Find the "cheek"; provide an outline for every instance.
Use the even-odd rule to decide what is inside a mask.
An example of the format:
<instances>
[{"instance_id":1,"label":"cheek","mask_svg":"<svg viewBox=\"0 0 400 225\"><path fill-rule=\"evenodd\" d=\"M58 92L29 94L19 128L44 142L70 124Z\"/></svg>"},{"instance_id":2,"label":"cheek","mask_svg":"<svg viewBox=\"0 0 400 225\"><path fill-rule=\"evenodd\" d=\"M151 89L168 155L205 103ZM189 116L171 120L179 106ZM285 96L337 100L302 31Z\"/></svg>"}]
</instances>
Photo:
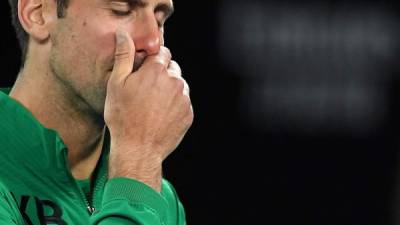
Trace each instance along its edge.
<instances>
[{"instance_id":1,"label":"cheek","mask_svg":"<svg viewBox=\"0 0 400 225\"><path fill-rule=\"evenodd\" d=\"M97 58L106 58L112 51L113 53L115 39L114 36L116 28L117 28L115 22L105 15L104 10L98 8L96 1L84 1L78 5L83 5L81 9L74 11L77 14L73 15L76 19L74 22L75 28L78 32L81 40L75 40L81 43L81 48L82 48L94 55L90 56Z\"/></svg>"},{"instance_id":2,"label":"cheek","mask_svg":"<svg viewBox=\"0 0 400 225\"><path fill-rule=\"evenodd\" d=\"M87 23L83 27L84 31L83 31L87 41L86 45L81 47L90 48L90 52L92 52L96 58L96 64L101 67L103 66L108 67L110 63L112 63L114 57L115 45L115 29L109 26L97 24L91 24Z\"/></svg>"}]
</instances>

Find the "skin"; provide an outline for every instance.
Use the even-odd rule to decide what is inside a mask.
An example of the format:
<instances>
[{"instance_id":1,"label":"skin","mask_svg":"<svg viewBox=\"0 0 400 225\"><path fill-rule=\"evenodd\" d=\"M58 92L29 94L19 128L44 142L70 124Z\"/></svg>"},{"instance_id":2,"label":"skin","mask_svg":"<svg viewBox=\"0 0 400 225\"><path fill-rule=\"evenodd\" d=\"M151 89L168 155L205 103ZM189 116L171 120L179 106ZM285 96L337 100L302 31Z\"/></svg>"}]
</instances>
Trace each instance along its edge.
<instances>
[{"instance_id":1,"label":"skin","mask_svg":"<svg viewBox=\"0 0 400 225\"><path fill-rule=\"evenodd\" d=\"M72 173L76 179L86 179L90 177L99 159L104 136L105 124L109 128L111 137L111 147L109 167L109 178L121 176L136 179L147 184L155 190L160 191L161 181L162 161L177 147L193 121L193 113L186 83L182 77L179 65L171 59L171 53L163 44L163 25L173 7L171 0L145 0L131 4L123 0L71 0L66 12L66 17L61 19L57 18L55 0L19 0L19 19L26 32L30 35L27 59L9 96L20 102L46 127L57 130L69 150L69 161Z\"/></svg>"}]
</instances>

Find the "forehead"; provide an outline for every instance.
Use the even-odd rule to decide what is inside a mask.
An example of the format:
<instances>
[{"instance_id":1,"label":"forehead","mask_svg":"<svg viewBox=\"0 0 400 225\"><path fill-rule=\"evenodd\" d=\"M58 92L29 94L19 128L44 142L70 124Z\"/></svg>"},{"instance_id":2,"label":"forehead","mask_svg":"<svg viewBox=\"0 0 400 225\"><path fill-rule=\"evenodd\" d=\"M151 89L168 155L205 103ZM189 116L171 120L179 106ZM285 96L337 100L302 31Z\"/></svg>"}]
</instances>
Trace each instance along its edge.
<instances>
[{"instance_id":1,"label":"forehead","mask_svg":"<svg viewBox=\"0 0 400 225\"><path fill-rule=\"evenodd\" d=\"M154 9L154 11L158 11L163 12L166 18L167 18L172 15L174 11L173 2L172 0L93 0L96 1L101 1L107 4L115 2L126 3L130 5L130 7L135 8L142 8L149 7ZM81 1L85 1L87 0L83 0Z\"/></svg>"},{"instance_id":2,"label":"forehead","mask_svg":"<svg viewBox=\"0 0 400 225\"><path fill-rule=\"evenodd\" d=\"M173 1L171 0L102 0L100 1L107 2L124 2L128 3L132 5L138 5L142 6L155 5L163 4L168 5L172 7L173 5ZM88 1L86 0L81 0L84 1Z\"/></svg>"}]
</instances>

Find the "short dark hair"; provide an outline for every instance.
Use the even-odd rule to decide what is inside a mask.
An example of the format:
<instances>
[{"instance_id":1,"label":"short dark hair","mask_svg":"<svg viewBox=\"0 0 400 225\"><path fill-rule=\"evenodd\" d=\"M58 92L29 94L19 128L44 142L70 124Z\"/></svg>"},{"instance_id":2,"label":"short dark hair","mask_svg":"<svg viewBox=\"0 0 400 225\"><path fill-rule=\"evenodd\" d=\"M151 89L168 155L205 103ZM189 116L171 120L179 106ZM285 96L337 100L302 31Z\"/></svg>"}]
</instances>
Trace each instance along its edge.
<instances>
[{"instance_id":1,"label":"short dark hair","mask_svg":"<svg viewBox=\"0 0 400 225\"><path fill-rule=\"evenodd\" d=\"M29 36L25 31L22 26L18 18L18 0L8 0L9 3L11 8L11 14L12 24L15 30L17 36L21 51L21 67L23 67L26 57L28 46ZM57 18L61 18L65 17L66 11L65 9L68 7L69 0L55 0L57 4Z\"/></svg>"}]
</instances>

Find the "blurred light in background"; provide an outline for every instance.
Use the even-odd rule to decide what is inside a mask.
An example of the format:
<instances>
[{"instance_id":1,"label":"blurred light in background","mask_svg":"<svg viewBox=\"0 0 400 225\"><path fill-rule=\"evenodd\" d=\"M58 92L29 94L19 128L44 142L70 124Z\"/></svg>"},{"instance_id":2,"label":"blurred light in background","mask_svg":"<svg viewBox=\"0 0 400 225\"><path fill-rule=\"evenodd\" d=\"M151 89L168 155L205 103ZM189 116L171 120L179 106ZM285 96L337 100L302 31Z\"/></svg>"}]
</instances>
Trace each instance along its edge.
<instances>
[{"instance_id":1,"label":"blurred light in background","mask_svg":"<svg viewBox=\"0 0 400 225\"><path fill-rule=\"evenodd\" d=\"M307 2L295 3L276 1L230 1L221 2L219 30L219 46L220 57L225 66L243 78L240 109L244 120L249 125L268 132L284 132L317 135L335 134L349 136L362 136L374 133L382 124L388 109L388 84L395 74L389 68L395 61L399 46L398 17L389 7L372 3L368 4L346 3Z\"/></svg>"}]
</instances>

